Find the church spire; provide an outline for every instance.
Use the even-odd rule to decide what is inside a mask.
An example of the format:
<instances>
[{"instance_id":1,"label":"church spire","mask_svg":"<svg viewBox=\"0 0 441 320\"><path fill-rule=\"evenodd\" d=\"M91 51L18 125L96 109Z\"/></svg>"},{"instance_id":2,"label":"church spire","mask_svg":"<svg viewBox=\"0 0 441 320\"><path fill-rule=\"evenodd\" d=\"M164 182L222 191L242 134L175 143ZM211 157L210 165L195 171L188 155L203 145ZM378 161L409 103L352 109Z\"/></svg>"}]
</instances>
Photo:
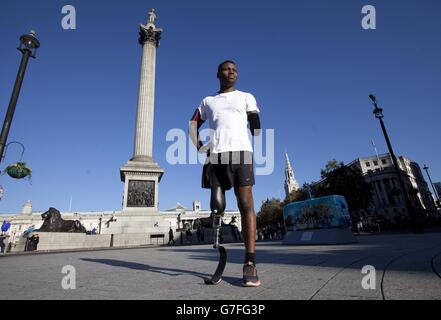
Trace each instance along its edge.
<instances>
[{"instance_id":1,"label":"church spire","mask_svg":"<svg viewBox=\"0 0 441 320\"><path fill-rule=\"evenodd\" d=\"M285 189L286 197L288 197L291 192L299 189L299 187L298 183L295 178L293 169L292 168L288 155L287 151L285 149Z\"/></svg>"}]
</instances>

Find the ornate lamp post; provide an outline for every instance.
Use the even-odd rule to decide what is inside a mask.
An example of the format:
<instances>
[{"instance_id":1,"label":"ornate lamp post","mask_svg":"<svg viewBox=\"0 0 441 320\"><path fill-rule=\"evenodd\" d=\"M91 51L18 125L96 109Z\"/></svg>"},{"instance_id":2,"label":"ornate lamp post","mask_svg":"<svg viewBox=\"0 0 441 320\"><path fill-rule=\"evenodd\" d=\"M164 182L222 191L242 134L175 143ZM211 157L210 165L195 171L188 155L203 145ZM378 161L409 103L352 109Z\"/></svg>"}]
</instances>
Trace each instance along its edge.
<instances>
[{"instance_id":1,"label":"ornate lamp post","mask_svg":"<svg viewBox=\"0 0 441 320\"><path fill-rule=\"evenodd\" d=\"M429 167L426 165L425 164L423 169L425 170L431 184L434 194L437 199L437 205L441 204L440 203L439 195L438 194L436 189L435 188L428 171Z\"/></svg>"},{"instance_id":2,"label":"ornate lamp post","mask_svg":"<svg viewBox=\"0 0 441 320\"><path fill-rule=\"evenodd\" d=\"M0 136L0 163L3 159L3 155L9 131L15 110L16 105L20 91L26 69L29 57L36 58L36 52L40 45L39 40L35 37L35 33L36 32L32 31L28 34L20 36L20 44L17 49L22 52L22 58L9 104L5 118Z\"/></svg>"},{"instance_id":3,"label":"ornate lamp post","mask_svg":"<svg viewBox=\"0 0 441 320\"><path fill-rule=\"evenodd\" d=\"M422 228L417 219L415 210L411 203L408 192L406 191L401 175L399 167L398 162L395 155L389 138L383 121L383 112L382 114L383 109L378 106L377 101L375 96L371 94L372 95L368 95L373 102L375 108L373 112L375 116L379 121L391 156L398 179L401 190L404 197L405 206L410 218L410 223L414 233L422 233Z\"/></svg>"}]
</instances>

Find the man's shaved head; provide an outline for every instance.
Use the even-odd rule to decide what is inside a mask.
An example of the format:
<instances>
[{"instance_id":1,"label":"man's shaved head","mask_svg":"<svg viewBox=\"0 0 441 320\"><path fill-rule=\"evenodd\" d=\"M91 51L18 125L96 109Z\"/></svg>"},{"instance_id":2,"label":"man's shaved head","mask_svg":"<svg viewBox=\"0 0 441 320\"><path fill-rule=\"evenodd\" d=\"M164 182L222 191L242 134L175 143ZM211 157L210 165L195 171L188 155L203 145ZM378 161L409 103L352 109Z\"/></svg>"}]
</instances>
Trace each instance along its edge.
<instances>
[{"instance_id":1,"label":"man's shaved head","mask_svg":"<svg viewBox=\"0 0 441 320\"><path fill-rule=\"evenodd\" d=\"M230 60L226 60L222 62L218 65L218 73L219 73L221 69L224 64L229 63L234 64L237 68L237 65L234 61Z\"/></svg>"}]
</instances>

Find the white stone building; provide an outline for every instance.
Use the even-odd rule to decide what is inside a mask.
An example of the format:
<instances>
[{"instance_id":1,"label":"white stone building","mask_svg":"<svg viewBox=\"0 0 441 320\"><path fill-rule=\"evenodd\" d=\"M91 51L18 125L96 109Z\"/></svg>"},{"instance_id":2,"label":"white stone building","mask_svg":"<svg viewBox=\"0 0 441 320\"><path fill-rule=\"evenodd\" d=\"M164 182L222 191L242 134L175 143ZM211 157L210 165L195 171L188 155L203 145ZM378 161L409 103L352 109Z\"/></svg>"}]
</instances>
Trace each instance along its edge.
<instances>
[{"instance_id":1,"label":"white stone building","mask_svg":"<svg viewBox=\"0 0 441 320\"><path fill-rule=\"evenodd\" d=\"M160 211L156 214L144 214L140 215L138 224L132 220L137 218L132 215L128 215L123 211L81 212L60 212L63 220L79 220L89 233L94 229L97 235L115 235L135 238L141 236L148 239L147 243L153 244L158 243L167 242L169 229L172 228L176 240L180 231L186 229L194 230L196 220L200 218L206 218L210 216L210 210L201 210L201 201L194 201L191 209L185 207L178 203L176 207L164 211ZM11 228L5 233L8 237L8 243L11 242L13 246L22 240L25 231L34 229L38 230L41 226L43 222L41 215L43 212L37 212L33 211L31 202L27 201L23 207L22 211L18 214L0 215L0 219L11 222ZM226 210L223 220L224 224L228 224L236 217L234 225L241 231L241 226L240 211ZM126 226L138 225L138 229L132 230ZM131 221L127 223L117 221L124 220L126 217Z\"/></svg>"},{"instance_id":2,"label":"white stone building","mask_svg":"<svg viewBox=\"0 0 441 320\"><path fill-rule=\"evenodd\" d=\"M365 210L365 215L371 215L376 213L383 216L391 222L394 223L401 214L407 215L404 202L404 198L400 192L400 187L390 153L380 155L357 159L348 164L349 167L358 168L365 177L367 182L372 186L373 200L371 208ZM423 176L419 164L403 156L399 156L397 159L404 183L412 202L421 209L433 210L434 203L428 186Z\"/></svg>"}]
</instances>

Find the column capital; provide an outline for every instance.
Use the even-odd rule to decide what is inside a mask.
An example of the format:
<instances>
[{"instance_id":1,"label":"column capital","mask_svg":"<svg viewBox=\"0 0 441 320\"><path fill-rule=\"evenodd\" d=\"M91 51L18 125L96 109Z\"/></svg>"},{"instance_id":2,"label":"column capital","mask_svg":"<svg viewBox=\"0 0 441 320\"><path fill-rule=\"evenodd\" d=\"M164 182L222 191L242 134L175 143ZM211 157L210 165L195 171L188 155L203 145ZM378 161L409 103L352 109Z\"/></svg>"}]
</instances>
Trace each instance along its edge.
<instances>
[{"instance_id":1,"label":"column capital","mask_svg":"<svg viewBox=\"0 0 441 320\"><path fill-rule=\"evenodd\" d=\"M143 45L147 42L152 42L155 46L158 49L161 37L162 30L164 29L155 28L155 26L151 23L147 23L147 25L140 25L140 29L139 36L140 34L139 40L138 40L141 45Z\"/></svg>"}]
</instances>

